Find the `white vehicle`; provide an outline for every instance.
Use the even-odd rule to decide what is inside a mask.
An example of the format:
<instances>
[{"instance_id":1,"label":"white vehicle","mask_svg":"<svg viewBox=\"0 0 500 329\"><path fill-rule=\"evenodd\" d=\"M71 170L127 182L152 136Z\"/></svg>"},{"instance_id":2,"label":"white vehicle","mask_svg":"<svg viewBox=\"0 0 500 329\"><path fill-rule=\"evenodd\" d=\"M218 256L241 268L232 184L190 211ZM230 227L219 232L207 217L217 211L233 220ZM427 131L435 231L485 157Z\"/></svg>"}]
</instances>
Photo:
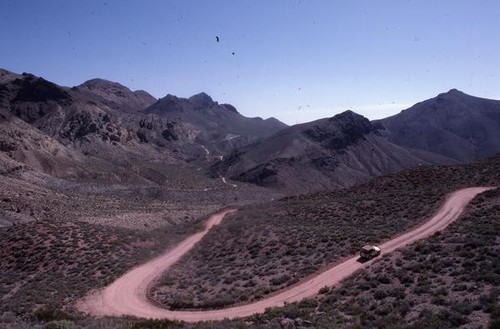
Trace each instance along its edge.
<instances>
[{"instance_id":1,"label":"white vehicle","mask_svg":"<svg viewBox=\"0 0 500 329\"><path fill-rule=\"evenodd\" d=\"M381 251L380 247L373 245L366 245L362 247L360 251L360 257L363 259L367 260L371 259L380 255Z\"/></svg>"}]
</instances>

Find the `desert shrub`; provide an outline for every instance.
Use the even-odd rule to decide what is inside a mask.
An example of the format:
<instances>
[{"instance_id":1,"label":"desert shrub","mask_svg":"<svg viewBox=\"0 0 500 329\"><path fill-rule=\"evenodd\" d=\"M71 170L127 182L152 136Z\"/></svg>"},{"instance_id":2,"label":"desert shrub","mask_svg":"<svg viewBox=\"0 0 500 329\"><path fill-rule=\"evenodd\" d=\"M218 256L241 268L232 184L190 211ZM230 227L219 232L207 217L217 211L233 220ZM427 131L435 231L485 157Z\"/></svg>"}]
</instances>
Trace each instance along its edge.
<instances>
[{"instance_id":1,"label":"desert shrub","mask_svg":"<svg viewBox=\"0 0 500 329\"><path fill-rule=\"evenodd\" d=\"M469 301L464 301L466 302L456 303L452 305L452 310L459 313L463 315L468 315L472 313L474 308L474 305Z\"/></svg>"},{"instance_id":2,"label":"desert shrub","mask_svg":"<svg viewBox=\"0 0 500 329\"><path fill-rule=\"evenodd\" d=\"M485 280L483 273L498 273L498 255L500 247L496 241L500 233L500 225L490 223L500 221L500 210L497 205L500 200L500 191L486 193L488 197L483 197L481 203L475 199L470 205L467 213L440 234L406 248L369 266L343 282L341 286L317 297L319 303L316 314L308 307L303 307L304 311L314 314L306 318L319 327L344 327L423 328L450 328L459 327L476 321L475 313L483 313L481 318L490 318L489 327L494 328L500 321L500 309L499 302L500 290L494 280ZM413 309L422 309L416 319ZM469 263L470 259L476 262L473 268ZM385 275L388 280L379 281ZM488 230L484 229L483 225L489 226ZM422 251L425 255L420 254L417 250ZM497 236L490 240L489 236Z\"/></svg>"},{"instance_id":3,"label":"desert shrub","mask_svg":"<svg viewBox=\"0 0 500 329\"><path fill-rule=\"evenodd\" d=\"M65 321L72 322L75 318L76 317L59 309L49 308L44 307L46 308L41 308L34 311L34 316L39 320L44 322L57 321Z\"/></svg>"},{"instance_id":4,"label":"desert shrub","mask_svg":"<svg viewBox=\"0 0 500 329\"><path fill-rule=\"evenodd\" d=\"M47 323L44 325L44 329L79 329L83 328L72 321L66 320L54 320L56 321L51 321Z\"/></svg>"},{"instance_id":5,"label":"desert shrub","mask_svg":"<svg viewBox=\"0 0 500 329\"><path fill-rule=\"evenodd\" d=\"M330 291L330 287L329 286L325 286L321 288L320 287L319 294L326 294Z\"/></svg>"},{"instance_id":6,"label":"desert shrub","mask_svg":"<svg viewBox=\"0 0 500 329\"><path fill-rule=\"evenodd\" d=\"M130 329L176 329L184 327L180 322L167 320L142 320L140 321L135 323L130 326Z\"/></svg>"},{"instance_id":7,"label":"desert shrub","mask_svg":"<svg viewBox=\"0 0 500 329\"><path fill-rule=\"evenodd\" d=\"M280 285L285 283L291 279L291 276L287 274L285 274L278 277L274 278L270 280L271 285Z\"/></svg>"}]
</instances>

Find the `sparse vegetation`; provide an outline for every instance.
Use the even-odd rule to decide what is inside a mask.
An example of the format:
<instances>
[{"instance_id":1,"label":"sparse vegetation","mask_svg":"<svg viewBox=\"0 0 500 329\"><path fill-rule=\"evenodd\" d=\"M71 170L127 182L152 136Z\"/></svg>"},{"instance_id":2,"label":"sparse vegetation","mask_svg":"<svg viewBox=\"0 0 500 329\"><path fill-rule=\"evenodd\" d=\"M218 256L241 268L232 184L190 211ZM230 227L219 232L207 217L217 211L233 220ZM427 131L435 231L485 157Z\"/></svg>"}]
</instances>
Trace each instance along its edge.
<instances>
[{"instance_id":1,"label":"sparse vegetation","mask_svg":"<svg viewBox=\"0 0 500 329\"><path fill-rule=\"evenodd\" d=\"M0 181L0 219L17 224L0 230L0 310L3 314L0 324L12 322L22 329L28 324L57 328L62 327L178 327L183 325L166 321L142 321L134 319L111 319L93 320L75 317L71 305L91 289L103 287L135 265L151 257L196 229L196 218L228 203L276 197L274 193L256 195L259 188L231 188L218 179L203 181L203 189L194 189L201 175L186 176L174 170L175 166L162 168L152 165L139 175L162 186L81 184L85 177L74 183L37 175L25 168L3 175ZM247 206L217 227L184 259L164 276L152 293L155 300L170 308L216 308L258 300L356 252L361 245L386 239L417 224L432 213L441 203L446 194L458 188L475 185L500 185L500 156L468 166L420 168L380 178L350 189L290 197L273 202ZM284 326L280 321L290 319L298 326L302 320L321 328L337 322L340 327L348 325L389 326L396 316L405 318L410 326L419 321L430 327L466 324L477 315L484 324L491 318L492 327L499 321L497 264L491 258L498 250L491 251L483 238L488 232L487 225L470 229L480 231L465 244L465 231L456 233L453 249L436 244L420 243L398 255L383 260L364 278L355 277L356 287L349 286L348 280L341 289L322 289L320 297L285 307L251 319L249 326ZM482 219L492 211L486 202L468 215ZM243 320L217 323L214 328L246 326ZM449 237L443 234L432 237L444 243ZM454 254L439 262L446 253ZM89 183L100 177L89 177ZM62 308L70 314L58 313ZM204 325L188 325L195 329ZM89 165L107 165L95 162Z\"/></svg>"},{"instance_id":2,"label":"sparse vegetation","mask_svg":"<svg viewBox=\"0 0 500 329\"><path fill-rule=\"evenodd\" d=\"M491 191L476 199L463 217L446 231L378 260L337 287L322 287L318 296L245 319L193 324L126 317L93 319L76 312L75 301L93 290L104 287L134 266L154 256L200 228L202 217L229 204L263 203L246 206L210 232L206 239L159 281L150 293L153 300L171 309L219 308L261 299L355 253L363 244L380 242L419 224L439 206L448 192L468 185L500 185L500 156L467 166L420 168L377 179L346 190L289 197L269 203L287 193L348 186L374 176L423 163L447 163L447 159L407 149L404 145L466 161L498 152L498 102L468 96L454 89L390 119L374 122L348 111L327 119L289 128L275 135L284 125L275 119L243 118L232 105L216 103L204 92L187 99L169 95L159 100L143 91L134 92L117 83L96 79L68 89L27 73L20 75L0 69L0 328L264 328L329 327L435 328L487 326L500 329L500 191ZM269 189L243 183L254 182ZM241 180L236 185L225 178ZM413 115L425 120L410 121Z\"/></svg>"},{"instance_id":3,"label":"sparse vegetation","mask_svg":"<svg viewBox=\"0 0 500 329\"><path fill-rule=\"evenodd\" d=\"M103 287L135 265L154 256L197 228L192 226L180 225L152 232L146 232L107 227L77 222L64 221L60 222L40 221L26 224L21 228L16 225L4 230L0 238L0 285L2 300L0 311L9 311L17 313L28 313L43 306L55 310L65 308L78 298L82 297L91 289Z\"/></svg>"},{"instance_id":4,"label":"sparse vegetation","mask_svg":"<svg viewBox=\"0 0 500 329\"><path fill-rule=\"evenodd\" d=\"M4 316L0 322L0 327L24 328L38 326L73 328L78 319L35 319L33 313L39 309L58 313L62 308L74 316L74 302L91 291L105 286L134 266L151 258L188 235L200 229L201 220L210 213L223 207L225 203L238 202L242 199L268 197L254 193L255 188L240 184L237 190L218 179L203 179L197 176L186 176L190 171L166 166L160 170L168 173L167 186L144 186L89 184L56 179L29 171L2 175L0 181L0 316ZM99 328L116 326L126 329L140 320L120 321L111 320ZM93 323L85 323L84 327L92 327ZM200 182L202 188L193 189Z\"/></svg>"},{"instance_id":5,"label":"sparse vegetation","mask_svg":"<svg viewBox=\"0 0 500 329\"><path fill-rule=\"evenodd\" d=\"M500 261L498 257L500 250L500 190L493 190L475 199L468 209L467 214L451 225L446 231L387 256L342 283L340 287L317 296L314 303L305 302L290 304L280 310L280 316L293 319L299 316L302 321L310 321L315 328L423 328L450 328L472 323L474 328L494 328L500 322ZM261 316L256 316L251 319L257 327L264 324L278 328L274 309Z\"/></svg>"},{"instance_id":6,"label":"sparse vegetation","mask_svg":"<svg viewBox=\"0 0 500 329\"><path fill-rule=\"evenodd\" d=\"M166 227L193 220L221 208L224 202L234 199L233 194L226 191L219 191L220 198L202 197L206 192L193 192L194 199L189 202L186 191L172 191L159 187L144 188L120 186L112 188L101 185L73 184L56 182L48 182L52 187L46 186L49 184L39 182L33 183L21 180L17 177L2 176L0 183L0 216L12 223L17 224L30 221L41 220L57 221L70 219L89 223L144 230L151 230L161 227Z\"/></svg>"},{"instance_id":7,"label":"sparse vegetation","mask_svg":"<svg viewBox=\"0 0 500 329\"><path fill-rule=\"evenodd\" d=\"M351 189L285 198L276 202L245 207L210 232L201 243L167 273L152 292L153 299L169 308L215 308L243 302L250 302L290 285L332 263L357 252L359 247L370 242L380 242L400 232L410 229L432 214L442 202L446 194L458 188L475 185L499 185L500 173L495 169L500 157L468 166L420 168L380 178ZM417 289L426 289L424 284Z\"/></svg>"}]
</instances>

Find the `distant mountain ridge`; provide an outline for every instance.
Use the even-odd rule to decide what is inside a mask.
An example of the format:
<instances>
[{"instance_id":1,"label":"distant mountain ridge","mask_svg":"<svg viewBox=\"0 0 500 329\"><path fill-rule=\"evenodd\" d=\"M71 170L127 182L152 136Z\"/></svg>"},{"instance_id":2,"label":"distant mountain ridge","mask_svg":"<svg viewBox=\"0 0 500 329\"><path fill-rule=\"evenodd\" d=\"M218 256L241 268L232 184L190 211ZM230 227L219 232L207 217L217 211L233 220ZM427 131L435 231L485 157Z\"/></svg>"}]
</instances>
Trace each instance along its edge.
<instances>
[{"instance_id":1,"label":"distant mountain ridge","mask_svg":"<svg viewBox=\"0 0 500 329\"><path fill-rule=\"evenodd\" d=\"M464 163L484 158L500 152L500 101L474 97L457 90L453 89L445 93L440 94L436 97L416 104L410 108L398 114L375 122L381 128L381 132L392 142L402 146L425 150L446 156Z\"/></svg>"},{"instance_id":2,"label":"distant mountain ridge","mask_svg":"<svg viewBox=\"0 0 500 329\"><path fill-rule=\"evenodd\" d=\"M305 192L338 188L353 185L367 180L372 177L396 172L409 167L455 161L429 152L408 149L389 142L367 118L350 111L346 111L332 117L286 128L267 138L236 150L223 161L211 167L213 174L227 176L233 179L281 189Z\"/></svg>"},{"instance_id":3,"label":"distant mountain ridge","mask_svg":"<svg viewBox=\"0 0 500 329\"><path fill-rule=\"evenodd\" d=\"M231 179L256 184L290 193L296 193L339 188L363 182L373 177L421 165L465 163L500 152L500 101L477 98L453 89L434 98L421 102L398 114L382 120L371 121L349 110L332 117L289 127L275 118L265 119L244 117L232 105L218 103L205 93L200 93L184 99L170 94L158 100L144 91L133 91L118 83L100 79L93 79L74 87L63 87L29 73L17 74L0 69L0 172L6 173L28 167L59 178L140 184L164 184L163 166L172 165L203 172L215 178Z\"/></svg>"},{"instance_id":4,"label":"distant mountain ridge","mask_svg":"<svg viewBox=\"0 0 500 329\"><path fill-rule=\"evenodd\" d=\"M282 189L297 190L304 192L348 186L365 181L372 177L386 174L421 165L467 163L493 155L500 152L500 101L484 99L468 95L455 89L419 103L401 113L388 118L371 122L351 111L347 111L333 117L287 128L266 139L239 149L223 161L212 167L212 172L217 175L226 175L234 179Z\"/></svg>"}]
</instances>

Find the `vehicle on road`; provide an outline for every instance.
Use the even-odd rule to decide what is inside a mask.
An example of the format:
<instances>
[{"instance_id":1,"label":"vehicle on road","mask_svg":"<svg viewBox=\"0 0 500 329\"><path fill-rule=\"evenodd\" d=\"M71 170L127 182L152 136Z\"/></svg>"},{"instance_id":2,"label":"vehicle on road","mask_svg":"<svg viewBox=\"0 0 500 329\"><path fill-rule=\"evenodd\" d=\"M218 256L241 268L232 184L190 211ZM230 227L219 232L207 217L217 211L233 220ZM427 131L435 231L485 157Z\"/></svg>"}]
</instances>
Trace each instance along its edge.
<instances>
[{"instance_id":1,"label":"vehicle on road","mask_svg":"<svg viewBox=\"0 0 500 329\"><path fill-rule=\"evenodd\" d=\"M365 260L367 260L371 259L380 255L381 251L380 247L373 245L366 245L362 247L360 251L360 257Z\"/></svg>"}]
</instances>

